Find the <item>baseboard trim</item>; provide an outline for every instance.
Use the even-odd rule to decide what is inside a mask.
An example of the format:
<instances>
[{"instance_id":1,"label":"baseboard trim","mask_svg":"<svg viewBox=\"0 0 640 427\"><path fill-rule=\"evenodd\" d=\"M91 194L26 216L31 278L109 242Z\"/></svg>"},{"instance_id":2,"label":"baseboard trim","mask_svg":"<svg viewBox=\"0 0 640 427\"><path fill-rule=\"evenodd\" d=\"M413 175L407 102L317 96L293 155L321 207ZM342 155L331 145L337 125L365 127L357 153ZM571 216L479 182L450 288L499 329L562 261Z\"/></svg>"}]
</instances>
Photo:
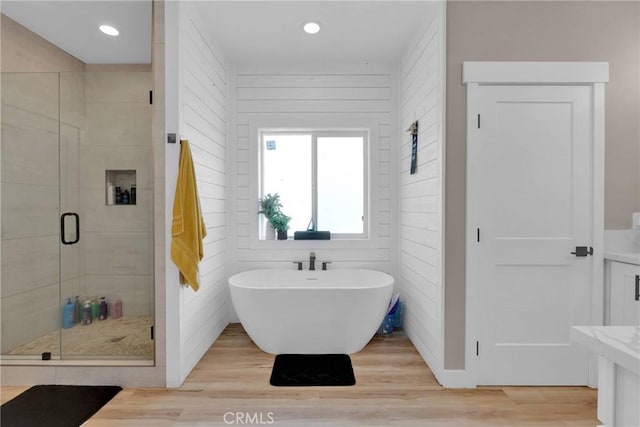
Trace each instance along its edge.
<instances>
[{"instance_id":1,"label":"baseboard trim","mask_svg":"<svg viewBox=\"0 0 640 427\"><path fill-rule=\"evenodd\" d=\"M438 380L444 387L449 388L477 388L475 383L469 374L468 370L453 370L443 369L439 374Z\"/></svg>"}]
</instances>

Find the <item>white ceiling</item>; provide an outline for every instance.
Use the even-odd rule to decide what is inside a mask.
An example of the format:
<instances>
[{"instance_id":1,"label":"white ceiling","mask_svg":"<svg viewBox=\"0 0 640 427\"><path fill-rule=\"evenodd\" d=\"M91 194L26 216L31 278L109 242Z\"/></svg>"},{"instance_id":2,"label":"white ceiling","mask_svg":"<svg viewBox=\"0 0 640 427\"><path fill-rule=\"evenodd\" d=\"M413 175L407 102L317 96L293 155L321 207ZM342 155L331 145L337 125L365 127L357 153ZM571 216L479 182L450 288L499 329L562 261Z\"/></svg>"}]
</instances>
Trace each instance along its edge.
<instances>
[{"instance_id":1,"label":"white ceiling","mask_svg":"<svg viewBox=\"0 0 640 427\"><path fill-rule=\"evenodd\" d=\"M393 63L398 61L413 36L432 19L434 2L427 0L401 1L304 1L205 1L201 0L194 3L210 38L222 49L228 59L236 64L255 63L265 64L320 63ZM151 0L93 0L73 1L51 0L45 1L3 0L1 6L3 13L84 62L89 63L151 63ZM322 31L316 35L308 35L302 32L302 23L314 19L322 24ZM120 36L112 37L102 34L97 27L105 22L120 29Z\"/></svg>"},{"instance_id":2,"label":"white ceiling","mask_svg":"<svg viewBox=\"0 0 640 427\"><path fill-rule=\"evenodd\" d=\"M116 64L151 63L151 0L117 1L100 1L96 0L68 1L53 0L43 1L30 1L24 0L14 1L2 0L2 13L84 62L92 64ZM104 34L97 28L102 24L109 24L120 30L120 36L113 37Z\"/></svg>"},{"instance_id":3,"label":"white ceiling","mask_svg":"<svg viewBox=\"0 0 640 427\"><path fill-rule=\"evenodd\" d=\"M434 15L434 2L429 0L405 1L237 1L196 1L196 6L212 37L230 60L236 63L284 64L297 63L393 63L398 61L417 31L426 27ZM319 34L307 35L302 30L303 23L311 20L319 22L323 26Z\"/></svg>"}]
</instances>

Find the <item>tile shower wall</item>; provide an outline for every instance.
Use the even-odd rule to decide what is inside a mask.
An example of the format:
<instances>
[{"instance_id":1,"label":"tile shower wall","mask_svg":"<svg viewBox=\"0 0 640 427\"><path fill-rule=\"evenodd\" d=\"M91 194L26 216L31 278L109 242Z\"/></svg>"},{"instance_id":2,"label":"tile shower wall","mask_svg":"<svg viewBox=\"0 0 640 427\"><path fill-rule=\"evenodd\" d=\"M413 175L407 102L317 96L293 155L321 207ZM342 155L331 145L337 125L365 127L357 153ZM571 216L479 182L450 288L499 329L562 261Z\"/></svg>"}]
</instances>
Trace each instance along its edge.
<instances>
[{"instance_id":1,"label":"tile shower wall","mask_svg":"<svg viewBox=\"0 0 640 427\"><path fill-rule=\"evenodd\" d=\"M105 296L112 302L117 296L123 300L123 314L128 315L151 315L153 306L152 221L153 217L151 191L152 185L151 152L152 107L149 103L149 91L152 86L151 73L146 71L88 71L85 77L85 125L79 159L81 203L81 231L83 246L82 268L84 272L84 278L74 295ZM105 170L136 170L137 198L136 205L106 205L105 192Z\"/></svg>"},{"instance_id":2,"label":"tile shower wall","mask_svg":"<svg viewBox=\"0 0 640 427\"><path fill-rule=\"evenodd\" d=\"M83 78L81 73L68 73L60 76L56 73L5 73L2 77L2 246L2 353L58 328L60 320L59 277L67 284L76 282L81 273L77 260L80 253L80 247L69 247L66 253L69 263L59 265L59 206L77 205L77 191L71 191L65 199L59 199L58 180L64 185L78 179L74 173L66 173L58 168L58 140L63 153L78 151L79 131L83 123L82 115L71 114L82 109L83 95ZM80 88L77 92L69 93L60 101L58 94L58 84ZM60 156L64 164L74 156Z\"/></svg>"},{"instance_id":3,"label":"tile shower wall","mask_svg":"<svg viewBox=\"0 0 640 427\"><path fill-rule=\"evenodd\" d=\"M398 281L405 303L404 327L412 342L437 376L442 369L443 327L443 285L442 256L443 220L442 216L443 202L443 82L444 34L442 5L433 2L433 16L424 30L411 44L401 61L399 69L399 117L400 125L398 213L399 235ZM403 131L415 120L419 121L417 174L409 174L411 151L411 136Z\"/></svg>"},{"instance_id":4,"label":"tile shower wall","mask_svg":"<svg viewBox=\"0 0 640 427\"><path fill-rule=\"evenodd\" d=\"M59 266L59 209L77 203L76 193L70 191L63 200L58 198L58 181L68 184L78 178L72 173L59 172L58 165L58 141L62 150L61 167L75 158L67 153L76 152L81 137L78 131L84 125L84 82L82 74L85 64L36 35L16 22L0 14L2 70L2 243L2 275L1 279L2 353L60 327L60 295L58 282L61 274L64 285L68 286L77 281L82 272L79 263L80 245L69 247L65 253L68 262ZM66 90L59 95L59 85Z\"/></svg>"},{"instance_id":5,"label":"tile shower wall","mask_svg":"<svg viewBox=\"0 0 640 427\"><path fill-rule=\"evenodd\" d=\"M236 220L236 271L243 271L255 268L292 268L291 262L295 260L308 260L310 249L297 249L291 246L280 250L254 248L250 239L250 216L258 213L257 200L250 199L251 183L259 180L255 170L250 167L251 159L249 128L252 121L275 115L281 117L290 114L299 117L315 118L338 115L346 119L350 117L364 117L378 123L376 131L378 136L377 163L371 165L370 172L376 176L378 185L370 191L377 192L378 202L372 208L377 212L377 222L371 225L378 237L377 244L367 248L350 248L346 245L329 249L316 249L318 260L329 260L333 262L331 268L360 267L390 272L391 267L392 155L392 141L393 77L389 67L353 66L325 66L318 67L279 67L275 70L262 67L242 67L237 74L236 102L237 118L236 128L235 177L236 186L234 212Z\"/></svg>"}]
</instances>

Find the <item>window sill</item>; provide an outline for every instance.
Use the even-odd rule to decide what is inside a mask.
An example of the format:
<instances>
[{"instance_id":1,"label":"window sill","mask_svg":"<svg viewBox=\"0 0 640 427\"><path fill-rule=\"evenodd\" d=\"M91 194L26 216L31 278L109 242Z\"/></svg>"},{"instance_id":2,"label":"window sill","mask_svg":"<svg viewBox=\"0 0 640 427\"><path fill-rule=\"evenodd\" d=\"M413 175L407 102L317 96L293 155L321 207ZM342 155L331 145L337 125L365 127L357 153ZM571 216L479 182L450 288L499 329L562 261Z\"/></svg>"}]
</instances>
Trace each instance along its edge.
<instances>
[{"instance_id":1,"label":"window sill","mask_svg":"<svg viewBox=\"0 0 640 427\"><path fill-rule=\"evenodd\" d=\"M328 240L295 240L291 238L287 240L264 240L250 239L250 249L264 249L266 250L285 249L289 250L294 249L368 249L377 247L377 239L367 238L339 238Z\"/></svg>"}]
</instances>

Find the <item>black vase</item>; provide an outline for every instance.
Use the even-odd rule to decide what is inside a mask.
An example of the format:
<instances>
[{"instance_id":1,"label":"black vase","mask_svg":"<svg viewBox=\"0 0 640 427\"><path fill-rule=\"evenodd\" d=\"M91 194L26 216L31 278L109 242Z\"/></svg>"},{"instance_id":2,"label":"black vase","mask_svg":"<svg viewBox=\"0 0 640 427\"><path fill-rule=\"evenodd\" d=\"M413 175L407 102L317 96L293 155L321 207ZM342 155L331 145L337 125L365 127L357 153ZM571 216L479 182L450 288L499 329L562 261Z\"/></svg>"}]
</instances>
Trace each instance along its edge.
<instances>
[{"instance_id":1,"label":"black vase","mask_svg":"<svg viewBox=\"0 0 640 427\"><path fill-rule=\"evenodd\" d=\"M277 239L280 240L287 240L288 236L287 235L287 230L277 230Z\"/></svg>"}]
</instances>

